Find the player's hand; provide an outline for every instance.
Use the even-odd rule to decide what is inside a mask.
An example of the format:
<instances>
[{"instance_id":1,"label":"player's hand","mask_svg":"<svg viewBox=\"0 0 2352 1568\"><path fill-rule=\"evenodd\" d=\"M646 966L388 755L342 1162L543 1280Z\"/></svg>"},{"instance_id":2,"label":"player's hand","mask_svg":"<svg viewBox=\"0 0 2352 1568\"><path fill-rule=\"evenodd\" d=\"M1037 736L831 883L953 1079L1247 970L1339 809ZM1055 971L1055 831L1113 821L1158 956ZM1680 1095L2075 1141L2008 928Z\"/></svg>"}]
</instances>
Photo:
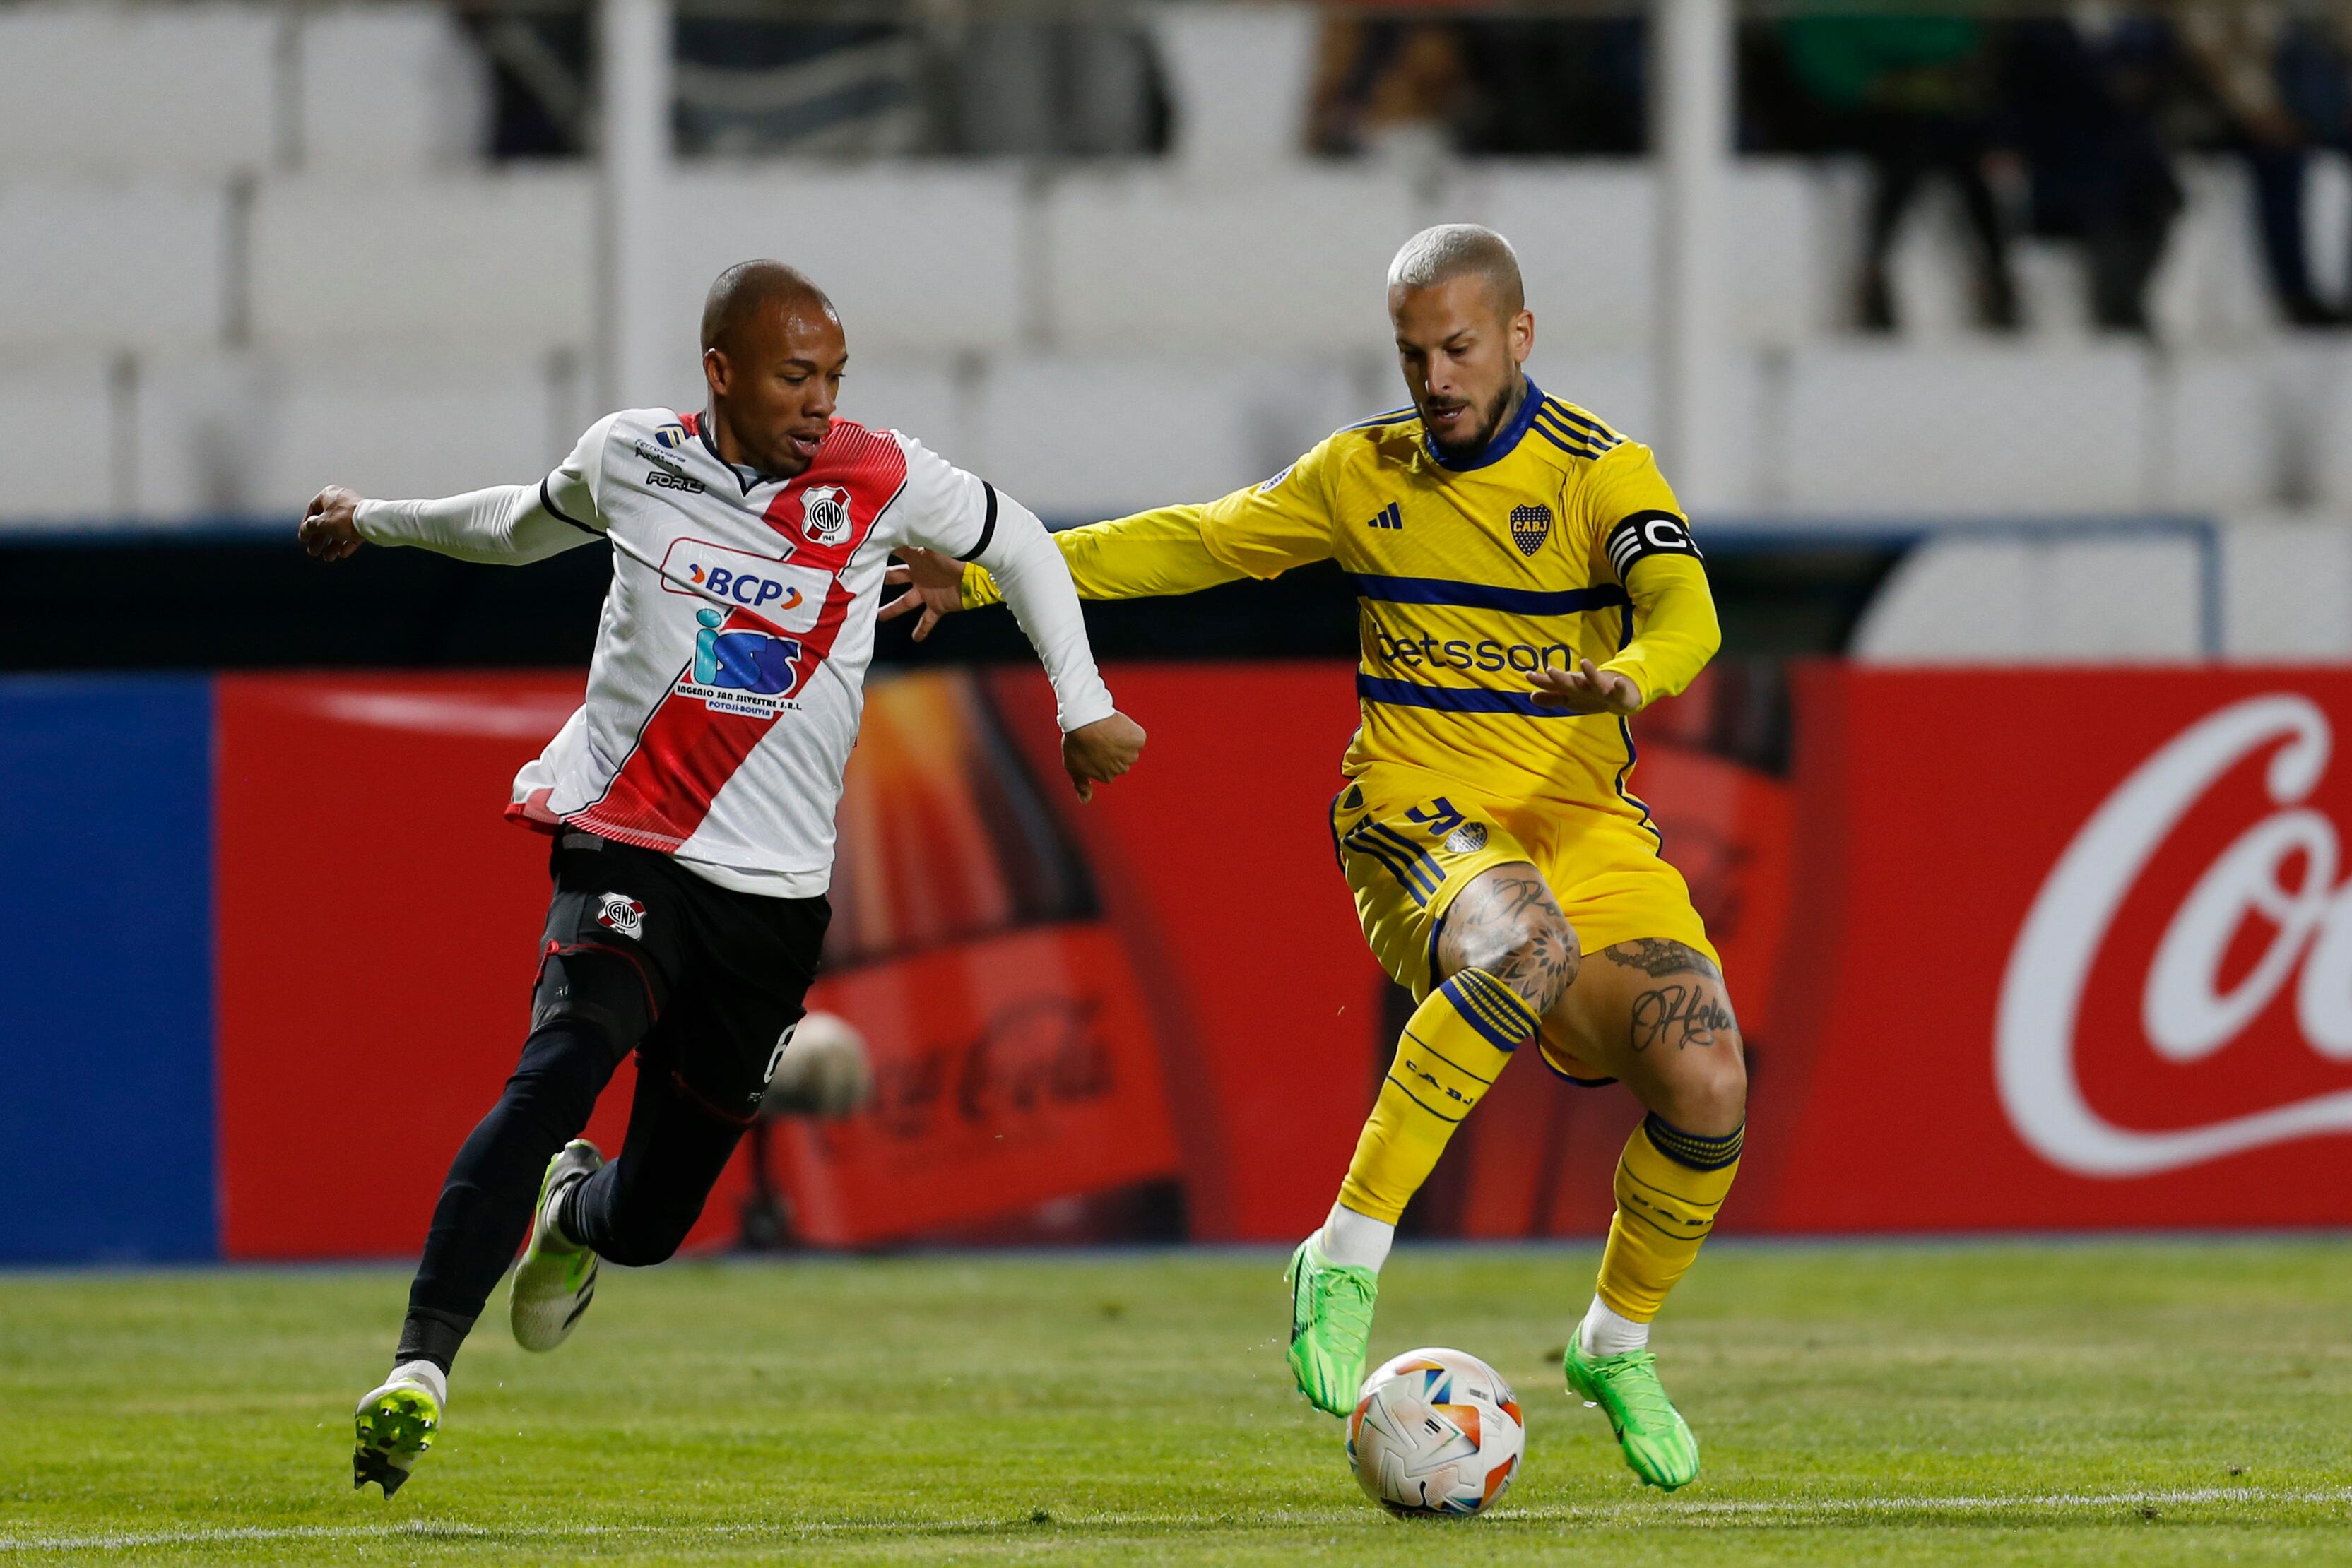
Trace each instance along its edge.
<instances>
[{"instance_id":1,"label":"player's hand","mask_svg":"<svg viewBox=\"0 0 2352 1568\"><path fill-rule=\"evenodd\" d=\"M1115 712L1108 716L1066 733L1063 740L1063 763L1082 802L1091 800L1093 784L1116 779L1129 770L1139 758L1147 740L1144 729L1122 713Z\"/></svg>"},{"instance_id":2,"label":"player's hand","mask_svg":"<svg viewBox=\"0 0 2352 1568\"><path fill-rule=\"evenodd\" d=\"M299 538L310 558L330 562L341 561L356 552L365 541L356 528L355 510L362 498L356 492L343 486L329 486L310 501L299 528Z\"/></svg>"},{"instance_id":3,"label":"player's hand","mask_svg":"<svg viewBox=\"0 0 2352 1568\"><path fill-rule=\"evenodd\" d=\"M1611 714L1629 716L1642 709L1644 698L1638 684L1621 673L1599 669L1590 658L1582 658L1576 668L1555 670L1549 667L1533 673L1530 678L1536 689L1533 700L1540 706L1587 715Z\"/></svg>"},{"instance_id":4,"label":"player's hand","mask_svg":"<svg viewBox=\"0 0 2352 1568\"><path fill-rule=\"evenodd\" d=\"M897 552L904 564L892 564L886 571L886 586L904 586L908 591L880 609L877 620L895 620L919 609L922 614L913 632L913 641L922 642L942 617L963 609L961 594L962 563L936 552L913 547L903 547Z\"/></svg>"}]
</instances>

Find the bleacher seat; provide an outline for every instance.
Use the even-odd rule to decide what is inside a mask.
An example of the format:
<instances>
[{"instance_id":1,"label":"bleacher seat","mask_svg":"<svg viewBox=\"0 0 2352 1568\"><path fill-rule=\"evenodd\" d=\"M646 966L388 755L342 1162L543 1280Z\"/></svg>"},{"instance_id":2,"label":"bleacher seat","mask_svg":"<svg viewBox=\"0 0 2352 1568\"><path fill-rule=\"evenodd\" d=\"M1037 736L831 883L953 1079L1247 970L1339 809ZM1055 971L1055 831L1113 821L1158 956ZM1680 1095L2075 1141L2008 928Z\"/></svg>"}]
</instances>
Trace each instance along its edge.
<instances>
[{"instance_id":1,"label":"bleacher seat","mask_svg":"<svg viewBox=\"0 0 2352 1568\"><path fill-rule=\"evenodd\" d=\"M1330 431L1364 413L1353 379L1339 365L1239 361L1014 355L993 361L981 389L973 466L1043 516L1057 521L1086 521L1167 503L1204 501L1273 476Z\"/></svg>"},{"instance_id":2,"label":"bleacher seat","mask_svg":"<svg viewBox=\"0 0 2352 1568\"><path fill-rule=\"evenodd\" d=\"M291 517L325 484L345 484L370 497L394 498L445 496L498 484L535 483L568 451L579 434L561 412L566 401L556 366L539 357L410 351L357 357L343 353L267 361L257 374L252 418L268 435L246 447L248 462L236 498L243 512Z\"/></svg>"},{"instance_id":3,"label":"bleacher seat","mask_svg":"<svg viewBox=\"0 0 2352 1568\"><path fill-rule=\"evenodd\" d=\"M11 353L0 356L0 426L19 434L18 455L0 492L0 517L47 524L95 522L121 515L121 476L125 455L113 440L115 362L107 355L89 353Z\"/></svg>"},{"instance_id":4,"label":"bleacher seat","mask_svg":"<svg viewBox=\"0 0 2352 1568\"><path fill-rule=\"evenodd\" d=\"M1510 239L1519 257L1540 344L1581 350L1647 350L1656 336L1657 216L1654 177L1636 161L1561 160L1502 162L1465 172L1459 193L1440 197L1435 221L1474 221L1492 226ZM1745 346L1793 344L1820 330L1828 311L1821 180L1814 171L1792 161L1743 160L1732 177L1729 229L1735 245L1730 322L1736 342Z\"/></svg>"},{"instance_id":5,"label":"bleacher seat","mask_svg":"<svg viewBox=\"0 0 2352 1568\"><path fill-rule=\"evenodd\" d=\"M150 182L132 183L0 183L0 352L39 345L145 351L209 344L221 339L228 294L228 205L224 189L212 184Z\"/></svg>"},{"instance_id":6,"label":"bleacher seat","mask_svg":"<svg viewBox=\"0 0 2352 1568\"><path fill-rule=\"evenodd\" d=\"M0 139L11 174L116 178L163 172L211 179L268 168L274 155L275 76L282 27L292 26L293 12L272 6L191 4L169 5L42 5L0 7Z\"/></svg>"},{"instance_id":7,"label":"bleacher seat","mask_svg":"<svg viewBox=\"0 0 2352 1568\"><path fill-rule=\"evenodd\" d=\"M2246 510L2270 507L2279 500L2284 475L2286 416L2269 356L2251 351L2175 354L2158 368L2162 413L2152 452L2151 502L2160 511Z\"/></svg>"},{"instance_id":8,"label":"bleacher seat","mask_svg":"<svg viewBox=\"0 0 2352 1568\"><path fill-rule=\"evenodd\" d=\"M2242 661L2352 660L2352 528L2340 520L2294 518L2275 514L2237 520L2222 531L2225 653Z\"/></svg>"},{"instance_id":9,"label":"bleacher seat","mask_svg":"<svg viewBox=\"0 0 2352 1568\"><path fill-rule=\"evenodd\" d=\"M658 305L689 371L698 352L699 315L705 292L720 269L762 256L788 262L808 272L835 300L849 336L853 367L862 354L952 356L1013 347L1023 339L1025 292L1022 228L1025 216L1020 173L1011 167L876 166L827 170L800 164L761 171L718 165L681 172L668 183L668 279Z\"/></svg>"},{"instance_id":10,"label":"bleacher seat","mask_svg":"<svg viewBox=\"0 0 2352 1568\"><path fill-rule=\"evenodd\" d=\"M1764 488L1795 509L1900 517L2016 515L2042 517L2149 508L2154 396L2150 356L2137 345L1961 346L1908 350L1896 345L1822 344L1792 353L1784 393L1774 400L1763 444Z\"/></svg>"},{"instance_id":11,"label":"bleacher seat","mask_svg":"<svg viewBox=\"0 0 2352 1568\"><path fill-rule=\"evenodd\" d=\"M1210 187L1154 170L1077 173L1055 180L1043 199L1042 277L1047 340L1058 349L1085 353L1201 352L1216 349L1257 355L1286 350L1344 354L1384 351L1389 340L1382 281L1397 246L1423 225L1424 212L1402 177L1384 171L1340 171L1302 166L1297 172Z\"/></svg>"},{"instance_id":12,"label":"bleacher seat","mask_svg":"<svg viewBox=\"0 0 2352 1568\"><path fill-rule=\"evenodd\" d=\"M2201 558L2196 540L2175 533L2078 538L1958 534L1921 543L1899 564L1856 626L1851 651L1857 659L1880 663L1998 664L2169 662L2197 658L2201 645Z\"/></svg>"},{"instance_id":13,"label":"bleacher seat","mask_svg":"<svg viewBox=\"0 0 2352 1568\"><path fill-rule=\"evenodd\" d=\"M251 294L254 337L266 346L299 349L338 343L467 345L489 352L583 347L592 341L592 175L575 167L376 181L322 176L268 181L260 189L253 216Z\"/></svg>"},{"instance_id":14,"label":"bleacher seat","mask_svg":"<svg viewBox=\"0 0 2352 1568\"><path fill-rule=\"evenodd\" d=\"M411 174L462 162L483 153L490 112L490 81L487 58L463 34L452 11L443 5L396 0L388 4L352 5L304 13L299 37L301 79L299 166L306 172L357 175Z\"/></svg>"}]
</instances>

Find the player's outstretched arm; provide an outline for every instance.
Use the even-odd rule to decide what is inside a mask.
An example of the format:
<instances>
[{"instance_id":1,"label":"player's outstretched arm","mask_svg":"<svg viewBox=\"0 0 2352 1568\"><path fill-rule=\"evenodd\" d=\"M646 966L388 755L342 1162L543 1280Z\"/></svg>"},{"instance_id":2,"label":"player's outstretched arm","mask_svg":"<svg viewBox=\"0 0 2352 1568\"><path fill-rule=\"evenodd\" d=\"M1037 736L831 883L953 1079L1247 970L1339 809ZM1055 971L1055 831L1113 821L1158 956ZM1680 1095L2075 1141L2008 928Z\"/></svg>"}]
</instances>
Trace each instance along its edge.
<instances>
[{"instance_id":1,"label":"player's outstretched arm","mask_svg":"<svg viewBox=\"0 0 2352 1568\"><path fill-rule=\"evenodd\" d=\"M440 499L388 501L364 499L348 486L330 486L310 502L297 533L312 558L330 562L349 559L364 543L420 548L464 560L518 565L541 559L604 537L596 507L593 476L616 414L593 424L566 459L537 484L499 486Z\"/></svg>"},{"instance_id":2,"label":"player's outstretched arm","mask_svg":"<svg viewBox=\"0 0 2352 1568\"><path fill-rule=\"evenodd\" d=\"M309 503L297 535L310 557L329 563L346 559L366 543L415 546L464 560L520 565L547 558L600 537L593 528L562 520L547 511L541 486L499 486L438 500L371 501L344 486L328 486Z\"/></svg>"},{"instance_id":3,"label":"player's outstretched arm","mask_svg":"<svg viewBox=\"0 0 2352 1568\"><path fill-rule=\"evenodd\" d=\"M1330 556L1333 522L1322 477L1328 440L1274 478L1204 505L1172 505L1052 535L1081 598L1105 600L1184 594L1248 577L1270 578L1293 567ZM889 580L910 590L883 613L890 618L922 611L915 636L919 640L942 615L999 601L999 585L979 566L961 570L950 579L947 563L910 557L906 566L893 570Z\"/></svg>"},{"instance_id":4,"label":"player's outstretched arm","mask_svg":"<svg viewBox=\"0 0 2352 1568\"><path fill-rule=\"evenodd\" d=\"M1190 593L1250 575L1244 568L1220 559L1203 538L1202 519L1213 508L1201 506L1175 506L1052 534L1080 599L1109 600ZM895 619L920 609L923 614L913 634L920 642L941 617L961 609L984 607L1003 601L1000 586L989 570L924 551L903 549L904 565L892 567L887 581L909 591L882 611L882 619Z\"/></svg>"},{"instance_id":5,"label":"player's outstretched arm","mask_svg":"<svg viewBox=\"0 0 2352 1568\"><path fill-rule=\"evenodd\" d=\"M1115 708L1093 659L1077 596L1063 558L1041 523L1019 503L997 493L992 510L993 523L972 555L1002 585L1004 599L1039 657L1054 686L1063 737L1063 763L1081 800L1091 800L1094 786L1124 775L1139 758L1146 739L1142 727Z\"/></svg>"},{"instance_id":6,"label":"player's outstretched arm","mask_svg":"<svg viewBox=\"0 0 2352 1568\"><path fill-rule=\"evenodd\" d=\"M1620 653L1598 667L1587 657L1573 669L1539 671L1530 677L1538 705L1574 713L1632 715L1654 698L1675 695L1685 689L1720 646L1720 629L1703 566L1696 555L1658 555L1635 560L1624 580L1635 613L1637 637Z\"/></svg>"}]
</instances>

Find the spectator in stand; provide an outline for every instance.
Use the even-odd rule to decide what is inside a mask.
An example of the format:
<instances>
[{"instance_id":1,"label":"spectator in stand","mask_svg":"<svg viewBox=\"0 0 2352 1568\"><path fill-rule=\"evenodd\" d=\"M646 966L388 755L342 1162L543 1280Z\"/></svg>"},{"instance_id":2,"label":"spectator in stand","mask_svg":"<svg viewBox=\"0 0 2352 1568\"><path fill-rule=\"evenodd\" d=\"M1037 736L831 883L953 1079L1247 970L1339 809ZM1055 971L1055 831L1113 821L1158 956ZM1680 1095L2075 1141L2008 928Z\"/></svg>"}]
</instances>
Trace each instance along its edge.
<instances>
[{"instance_id":1,"label":"spectator in stand","mask_svg":"<svg viewBox=\"0 0 2352 1568\"><path fill-rule=\"evenodd\" d=\"M1986 326L2005 331L2018 326L2018 308L2003 225L1986 172L1995 149L1986 31L1982 22L1963 15L1801 16L1780 23L1780 40L1791 73L1832 119L1833 141L1862 148L1873 162L1874 189L1869 207L1859 314L1865 330L1892 331L1897 318L1886 265L1903 214L1927 179L1939 173L1950 179L1960 195L1973 245L1979 313Z\"/></svg>"},{"instance_id":2,"label":"spectator in stand","mask_svg":"<svg viewBox=\"0 0 2352 1568\"><path fill-rule=\"evenodd\" d=\"M2211 92L2229 114L2231 138L2244 151L2252 173L2261 239L2273 292L2284 316L2296 327L2328 327L2347 324L2348 301L2327 302L2320 297L2312 277L2305 216L2305 175L2313 151L2352 143L2352 68L2347 68L2347 46L2352 46L2352 4L2336 3L2296 5L2245 0L2195 0L2180 5L2179 25Z\"/></svg>"},{"instance_id":3,"label":"spectator in stand","mask_svg":"<svg viewBox=\"0 0 2352 1568\"><path fill-rule=\"evenodd\" d=\"M2093 319L2104 329L2148 333L2147 290L2184 199L2160 128L2160 117L2190 78L2174 31L2165 19L2103 5L2079 5L2066 16L2020 20L2011 26L2001 77L2008 118L2029 173L2031 222L2035 233L2079 241L2086 251Z\"/></svg>"},{"instance_id":4,"label":"spectator in stand","mask_svg":"<svg viewBox=\"0 0 2352 1568\"><path fill-rule=\"evenodd\" d=\"M1315 152L1336 154L1362 153L1429 164L1455 147L1470 89L1459 28L1448 22L1370 19L1337 15L1325 20L1310 110L1309 144Z\"/></svg>"}]
</instances>

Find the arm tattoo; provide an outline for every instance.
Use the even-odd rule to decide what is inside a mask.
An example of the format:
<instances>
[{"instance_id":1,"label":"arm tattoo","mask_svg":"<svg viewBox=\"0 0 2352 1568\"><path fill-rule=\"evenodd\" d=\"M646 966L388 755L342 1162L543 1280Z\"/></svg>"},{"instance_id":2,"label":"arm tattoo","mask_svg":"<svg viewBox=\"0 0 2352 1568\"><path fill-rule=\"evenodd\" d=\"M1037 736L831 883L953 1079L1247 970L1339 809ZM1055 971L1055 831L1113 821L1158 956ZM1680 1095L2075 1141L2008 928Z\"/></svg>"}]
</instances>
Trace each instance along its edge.
<instances>
[{"instance_id":1,"label":"arm tattoo","mask_svg":"<svg viewBox=\"0 0 2352 1568\"><path fill-rule=\"evenodd\" d=\"M1440 956L1448 971L1475 966L1495 975L1539 1013L1546 1012L1575 979L1580 954L1548 884L1530 868L1500 867L1482 874L1454 903L1447 914Z\"/></svg>"},{"instance_id":2,"label":"arm tattoo","mask_svg":"<svg viewBox=\"0 0 2352 1568\"><path fill-rule=\"evenodd\" d=\"M1686 945L1666 939L1643 938L1615 944L1602 952L1613 963L1659 977L1674 974L1693 973L1720 979L1720 970L1704 956Z\"/></svg>"}]
</instances>

